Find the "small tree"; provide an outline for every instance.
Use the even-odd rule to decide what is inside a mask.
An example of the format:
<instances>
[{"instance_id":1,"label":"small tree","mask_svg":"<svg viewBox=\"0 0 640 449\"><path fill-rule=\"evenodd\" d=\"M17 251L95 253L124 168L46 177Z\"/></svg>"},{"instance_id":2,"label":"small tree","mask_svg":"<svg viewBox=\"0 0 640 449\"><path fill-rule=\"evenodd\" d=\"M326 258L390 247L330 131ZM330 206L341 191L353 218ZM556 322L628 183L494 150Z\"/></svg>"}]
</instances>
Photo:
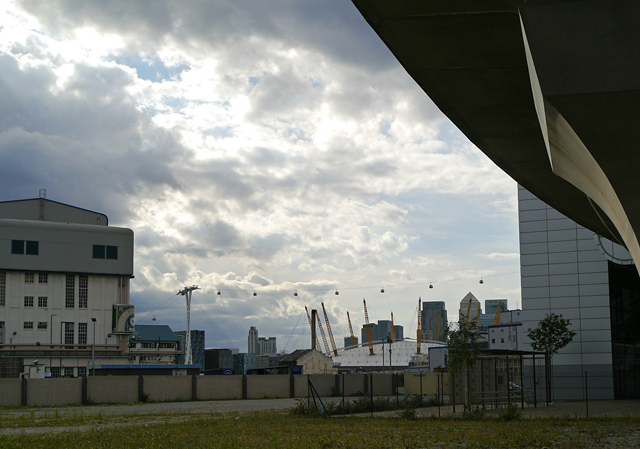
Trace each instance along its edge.
<instances>
[{"instance_id":1,"label":"small tree","mask_svg":"<svg viewBox=\"0 0 640 449\"><path fill-rule=\"evenodd\" d=\"M465 376L464 381L464 390L465 408L468 408L470 404L469 371L475 366L479 351L478 342L480 335L475 327L475 323L470 323L463 317L457 322L457 329L452 329L449 325L446 330L448 353L448 361L447 365L453 374L463 372Z\"/></svg>"},{"instance_id":2,"label":"small tree","mask_svg":"<svg viewBox=\"0 0 640 449\"><path fill-rule=\"evenodd\" d=\"M547 372L547 397L551 398L551 379L552 375L551 371L553 355L566 346L572 341L576 333L568 329L571 324L569 319L564 319L562 314L557 314L551 313L539 322L536 329L528 329L527 335L531 342L531 347L536 351L545 352L546 360L550 369Z\"/></svg>"}]
</instances>

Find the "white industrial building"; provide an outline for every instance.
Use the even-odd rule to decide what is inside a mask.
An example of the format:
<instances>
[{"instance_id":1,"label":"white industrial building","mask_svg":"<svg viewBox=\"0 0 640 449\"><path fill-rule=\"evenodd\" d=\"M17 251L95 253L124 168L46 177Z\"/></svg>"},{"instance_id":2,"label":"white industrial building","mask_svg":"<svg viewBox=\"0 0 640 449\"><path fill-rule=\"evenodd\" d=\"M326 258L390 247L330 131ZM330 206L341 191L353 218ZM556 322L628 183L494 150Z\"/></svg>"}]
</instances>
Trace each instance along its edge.
<instances>
[{"instance_id":1,"label":"white industrial building","mask_svg":"<svg viewBox=\"0 0 640 449\"><path fill-rule=\"evenodd\" d=\"M107 215L48 200L42 192L41 198L0 202L0 345L2 375L15 378L20 372L33 377L86 376L95 357L95 365L127 363L127 335L133 332L134 308L130 304L130 281L133 276L133 230L108 226Z\"/></svg>"},{"instance_id":2,"label":"white industrial building","mask_svg":"<svg viewBox=\"0 0 640 449\"><path fill-rule=\"evenodd\" d=\"M433 346L441 346L442 342L429 341L420 343L420 353L417 352L418 349L416 340L403 340L390 343L375 342L372 346L373 353L372 355L368 344L346 349L338 353L338 355L332 357L335 367L342 371L348 370L354 372L400 370L415 366L427 366L428 362L429 348Z\"/></svg>"}]
</instances>

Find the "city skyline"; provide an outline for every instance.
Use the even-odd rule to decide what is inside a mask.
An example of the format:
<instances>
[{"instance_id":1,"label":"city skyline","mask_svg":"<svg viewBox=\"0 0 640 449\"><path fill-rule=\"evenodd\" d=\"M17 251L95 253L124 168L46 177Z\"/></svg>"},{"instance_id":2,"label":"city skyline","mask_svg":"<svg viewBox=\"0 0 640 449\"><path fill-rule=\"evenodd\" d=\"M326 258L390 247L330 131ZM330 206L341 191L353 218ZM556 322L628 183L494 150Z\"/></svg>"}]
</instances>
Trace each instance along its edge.
<instances>
[{"instance_id":1,"label":"city skyline","mask_svg":"<svg viewBox=\"0 0 640 449\"><path fill-rule=\"evenodd\" d=\"M415 336L418 301L445 301L452 321L460 298L471 290L479 299L504 298L517 305L520 301L516 184L477 149L446 119L413 81L350 2L311 4L302 0L198 3L159 0L142 8L126 1L76 3L52 0L43 4L19 0L5 2L0 10L0 93L5 98L0 107L0 201L34 198L45 188L48 199L107 214L110 224L134 230L134 277L130 291L138 324L167 324L173 329L186 329L185 300L175 294L189 284L201 287L192 297L191 328L205 330L207 347L237 347L245 350L249 325L277 338L279 349L290 351L311 346L305 306L320 310L324 301L336 342L349 334L346 314L349 310L354 330L364 324L362 298L366 298L371 322L391 319L404 326L405 337Z\"/></svg>"}]
</instances>

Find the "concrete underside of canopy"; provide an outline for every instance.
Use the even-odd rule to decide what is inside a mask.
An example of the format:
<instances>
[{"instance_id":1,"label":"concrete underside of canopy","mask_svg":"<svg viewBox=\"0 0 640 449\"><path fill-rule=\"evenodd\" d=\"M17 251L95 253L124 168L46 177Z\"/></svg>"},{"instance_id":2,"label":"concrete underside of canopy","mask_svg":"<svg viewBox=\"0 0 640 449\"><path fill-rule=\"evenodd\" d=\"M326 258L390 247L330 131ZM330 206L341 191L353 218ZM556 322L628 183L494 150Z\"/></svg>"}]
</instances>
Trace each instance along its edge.
<instances>
[{"instance_id":1,"label":"concrete underside of canopy","mask_svg":"<svg viewBox=\"0 0 640 449\"><path fill-rule=\"evenodd\" d=\"M636 236L640 230L640 202L635 199L640 188L640 83L640 0L393 0L353 0L354 4L407 71L441 110L474 144L522 186L568 217L597 233L627 246L639 266L640 252Z\"/></svg>"}]
</instances>

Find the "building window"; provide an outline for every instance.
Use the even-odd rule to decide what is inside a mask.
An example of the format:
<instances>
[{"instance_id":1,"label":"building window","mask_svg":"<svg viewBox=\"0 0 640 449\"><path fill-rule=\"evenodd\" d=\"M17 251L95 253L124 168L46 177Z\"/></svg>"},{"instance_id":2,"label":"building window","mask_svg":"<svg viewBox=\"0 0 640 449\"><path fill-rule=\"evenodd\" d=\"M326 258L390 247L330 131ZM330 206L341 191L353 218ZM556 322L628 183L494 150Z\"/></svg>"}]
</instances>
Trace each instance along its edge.
<instances>
[{"instance_id":1,"label":"building window","mask_svg":"<svg viewBox=\"0 0 640 449\"><path fill-rule=\"evenodd\" d=\"M72 345L74 342L74 323L72 322L65 322L64 325L64 344L67 345Z\"/></svg>"},{"instance_id":2,"label":"building window","mask_svg":"<svg viewBox=\"0 0 640 449\"><path fill-rule=\"evenodd\" d=\"M40 284L44 284L48 283L48 274L46 273L39 273L39 276L38 281Z\"/></svg>"},{"instance_id":3,"label":"building window","mask_svg":"<svg viewBox=\"0 0 640 449\"><path fill-rule=\"evenodd\" d=\"M0 306L5 306L6 302L6 272L0 272Z\"/></svg>"},{"instance_id":4,"label":"building window","mask_svg":"<svg viewBox=\"0 0 640 449\"><path fill-rule=\"evenodd\" d=\"M48 327L48 323L46 322L38 322L38 330L46 330Z\"/></svg>"},{"instance_id":5,"label":"building window","mask_svg":"<svg viewBox=\"0 0 640 449\"><path fill-rule=\"evenodd\" d=\"M33 308L34 302L34 297L32 296L25 296L24 299L24 307L27 308Z\"/></svg>"},{"instance_id":6,"label":"building window","mask_svg":"<svg viewBox=\"0 0 640 449\"><path fill-rule=\"evenodd\" d=\"M82 345L86 345L87 343L87 323L78 323L78 344ZM81 347L80 349L85 349Z\"/></svg>"},{"instance_id":7,"label":"building window","mask_svg":"<svg viewBox=\"0 0 640 449\"><path fill-rule=\"evenodd\" d=\"M495 340L496 339L492 338L491 343L494 344L495 344Z\"/></svg>"},{"instance_id":8,"label":"building window","mask_svg":"<svg viewBox=\"0 0 640 449\"><path fill-rule=\"evenodd\" d=\"M75 275L66 275L65 303L65 308L75 308Z\"/></svg>"},{"instance_id":9,"label":"building window","mask_svg":"<svg viewBox=\"0 0 640 449\"><path fill-rule=\"evenodd\" d=\"M501 343L504 343L505 342L503 337L502 339L501 337Z\"/></svg>"},{"instance_id":10,"label":"building window","mask_svg":"<svg viewBox=\"0 0 640 449\"><path fill-rule=\"evenodd\" d=\"M25 273L25 283L34 283L34 273Z\"/></svg>"},{"instance_id":11,"label":"building window","mask_svg":"<svg viewBox=\"0 0 640 449\"><path fill-rule=\"evenodd\" d=\"M52 379L53 378L55 378L60 377L61 371L60 367L51 367L50 370Z\"/></svg>"},{"instance_id":12,"label":"building window","mask_svg":"<svg viewBox=\"0 0 640 449\"><path fill-rule=\"evenodd\" d=\"M73 367L64 367L64 376L67 377L73 377Z\"/></svg>"},{"instance_id":13,"label":"building window","mask_svg":"<svg viewBox=\"0 0 640 449\"><path fill-rule=\"evenodd\" d=\"M5 322L4 321L0 321L0 329L4 329L4 326ZM0 341L1 343L1 339Z\"/></svg>"},{"instance_id":14,"label":"building window","mask_svg":"<svg viewBox=\"0 0 640 449\"><path fill-rule=\"evenodd\" d=\"M79 275L79 302L78 307L87 309L88 305L88 275Z\"/></svg>"},{"instance_id":15,"label":"building window","mask_svg":"<svg viewBox=\"0 0 640 449\"><path fill-rule=\"evenodd\" d=\"M175 345L174 343L159 343L159 348L168 349L174 349Z\"/></svg>"},{"instance_id":16,"label":"building window","mask_svg":"<svg viewBox=\"0 0 640 449\"><path fill-rule=\"evenodd\" d=\"M33 329L33 322L27 322L26 320L23 324L23 329Z\"/></svg>"},{"instance_id":17,"label":"building window","mask_svg":"<svg viewBox=\"0 0 640 449\"><path fill-rule=\"evenodd\" d=\"M87 377L87 368L85 367L78 367L78 377Z\"/></svg>"},{"instance_id":18,"label":"building window","mask_svg":"<svg viewBox=\"0 0 640 449\"><path fill-rule=\"evenodd\" d=\"M142 343L141 347L145 349L156 348L156 343Z\"/></svg>"},{"instance_id":19,"label":"building window","mask_svg":"<svg viewBox=\"0 0 640 449\"><path fill-rule=\"evenodd\" d=\"M93 245L93 259L105 259L118 260L118 247L116 246L97 245Z\"/></svg>"},{"instance_id":20,"label":"building window","mask_svg":"<svg viewBox=\"0 0 640 449\"><path fill-rule=\"evenodd\" d=\"M36 241L12 240L11 245L11 254L16 254L39 255L39 243L40 242Z\"/></svg>"},{"instance_id":21,"label":"building window","mask_svg":"<svg viewBox=\"0 0 640 449\"><path fill-rule=\"evenodd\" d=\"M40 296L39 298L38 296L38 307L41 308L47 308L48 304L48 297L44 297Z\"/></svg>"}]
</instances>

